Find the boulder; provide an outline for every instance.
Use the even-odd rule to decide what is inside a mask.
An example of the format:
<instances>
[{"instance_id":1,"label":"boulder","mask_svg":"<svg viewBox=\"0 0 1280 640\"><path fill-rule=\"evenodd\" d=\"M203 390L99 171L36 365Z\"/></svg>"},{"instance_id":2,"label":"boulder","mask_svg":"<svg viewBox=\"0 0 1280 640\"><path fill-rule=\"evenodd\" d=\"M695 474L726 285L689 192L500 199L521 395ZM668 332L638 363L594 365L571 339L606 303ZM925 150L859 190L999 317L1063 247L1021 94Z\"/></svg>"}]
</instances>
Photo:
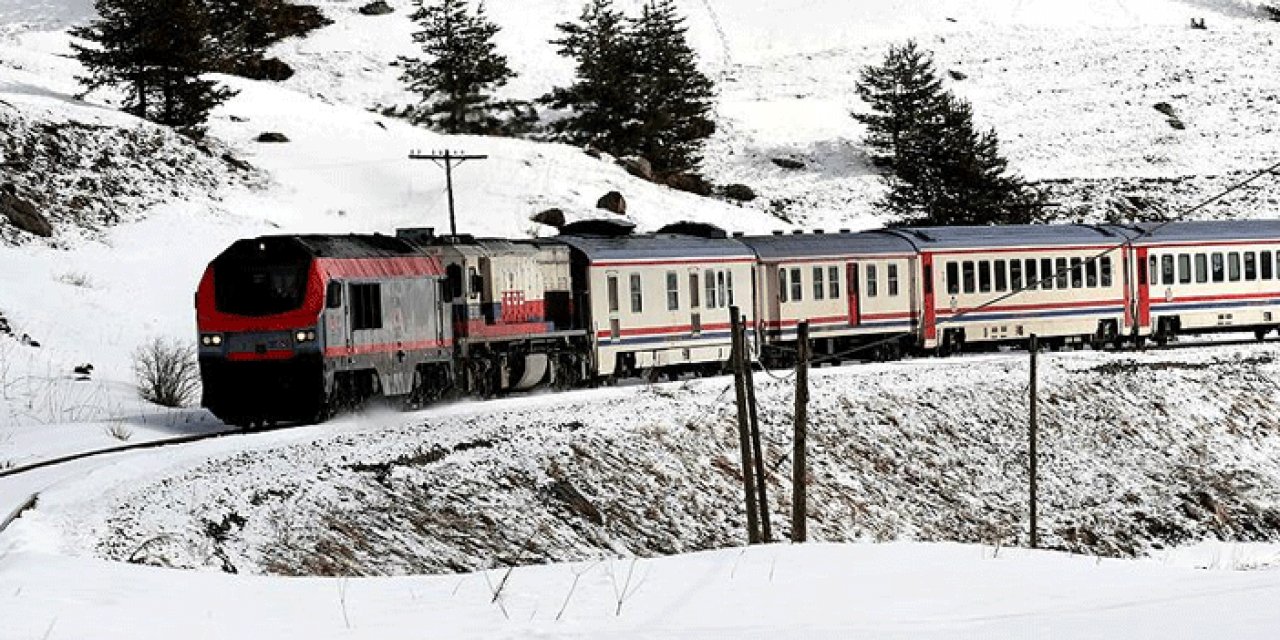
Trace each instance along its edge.
<instances>
[{"instance_id":1,"label":"boulder","mask_svg":"<svg viewBox=\"0 0 1280 640\"><path fill-rule=\"evenodd\" d=\"M676 173L666 177L665 182L669 187L702 196L708 196L712 194L714 190L711 184L698 174L688 173Z\"/></svg>"},{"instance_id":2,"label":"boulder","mask_svg":"<svg viewBox=\"0 0 1280 640\"><path fill-rule=\"evenodd\" d=\"M625 199L621 193L617 191L611 191L600 198L597 203L597 208L606 210L618 215L625 215L626 211L626 203Z\"/></svg>"},{"instance_id":3,"label":"boulder","mask_svg":"<svg viewBox=\"0 0 1280 640\"><path fill-rule=\"evenodd\" d=\"M370 16L386 15L391 13L395 10L383 0L375 0L358 8L358 12L363 15Z\"/></svg>"},{"instance_id":4,"label":"boulder","mask_svg":"<svg viewBox=\"0 0 1280 640\"><path fill-rule=\"evenodd\" d=\"M264 143L285 143L290 141L288 137L284 134L279 132L262 132L256 139L257 142Z\"/></svg>"},{"instance_id":5,"label":"boulder","mask_svg":"<svg viewBox=\"0 0 1280 640\"><path fill-rule=\"evenodd\" d=\"M530 217L531 221L541 224L557 228L562 228L566 222L564 211L558 208L552 208L537 213Z\"/></svg>"},{"instance_id":6,"label":"boulder","mask_svg":"<svg viewBox=\"0 0 1280 640\"><path fill-rule=\"evenodd\" d=\"M32 203L18 196L15 185L5 184L0 189L0 214L7 218L9 222L19 229L38 236L47 238L53 236L53 230L51 225Z\"/></svg>"},{"instance_id":7,"label":"boulder","mask_svg":"<svg viewBox=\"0 0 1280 640\"><path fill-rule=\"evenodd\" d=\"M618 164L624 168L629 173L634 176L650 181L654 181L655 177L651 163L647 159L637 156L627 156L619 159Z\"/></svg>"},{"instance_id":8,"label":"boulder","mask_svg":"<svg viewBox=\"0 0 1280 640\"><path fill-rule=\"evenodd\" d=\"M956 70L949 70L948 74L953 80L960 81L966 80L968 76L964 73L960 71Z\"/></svg>"},{"instance_id":9,"label":"boulder","mask_svg":"<svg viewBox=\"0 0 1280 640\"><path fill-rule=\"evenodd\" d=\"M272 57L268 58L257 57L245 61L238 65L235 71L238 75L252 79L270 81L283 81L292 77L295 73L292 67L278 58Z\"/></svg>"},{"instance_id":10,"label":"boulder","mask_svg":"<svg viewBox=\"0 0 1280 640\"><path fill-rule=\"evenodd\" d=\"M757 195L752 188L744 184L735 183L723 187L722 194L729 199L744 202L752 201L756 199Z\"/></svg>"},{"instance_id":11,"label":"boulder","mask_svg":"<svg viewBox=\"0 0 1280 640\"><path fill-rule=\"evenodd\" d=\"M802 169L807 165L802 161L790 158L773 158L772 161L775 165L781 168L795 170Z\"/></svg>"}]
</instances>

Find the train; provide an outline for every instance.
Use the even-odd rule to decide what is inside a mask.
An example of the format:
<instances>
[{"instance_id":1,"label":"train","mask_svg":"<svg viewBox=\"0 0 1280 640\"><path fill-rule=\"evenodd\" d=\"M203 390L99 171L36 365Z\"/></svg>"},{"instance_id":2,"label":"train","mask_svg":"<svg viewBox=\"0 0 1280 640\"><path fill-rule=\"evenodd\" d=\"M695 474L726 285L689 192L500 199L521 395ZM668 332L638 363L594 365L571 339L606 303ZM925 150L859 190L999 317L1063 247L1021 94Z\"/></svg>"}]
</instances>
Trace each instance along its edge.
<instances>
[{"instance_id":1,"label":"train","mask_svg":"<svg viewBox=\"0 0 1280 640\"><path fill-rule=\"evenodd\" d=\"M1048 347L1118 348L1167 341L1180 334L1248 330L1261 339L1280 325L1280 220L893 228L744 235L697 223L677 223L647 234L624 222L597 220L567 224L555 238L509 239L436 234L428 228L399 229L394 235L278 235L238 240L209 263L195 296L203 406L232 426L319 421L378 397L417 407L451 395L487 397L544 386L563 388L608 384L623 378L716 374L726 370L732 349L730 307L740 309L752 359L782 365L795 356L798 323L808 321L811 353L828 360L893 359L908 354L941 355L1026 342L1033 334Z\"/></svg>"}]
</instances>

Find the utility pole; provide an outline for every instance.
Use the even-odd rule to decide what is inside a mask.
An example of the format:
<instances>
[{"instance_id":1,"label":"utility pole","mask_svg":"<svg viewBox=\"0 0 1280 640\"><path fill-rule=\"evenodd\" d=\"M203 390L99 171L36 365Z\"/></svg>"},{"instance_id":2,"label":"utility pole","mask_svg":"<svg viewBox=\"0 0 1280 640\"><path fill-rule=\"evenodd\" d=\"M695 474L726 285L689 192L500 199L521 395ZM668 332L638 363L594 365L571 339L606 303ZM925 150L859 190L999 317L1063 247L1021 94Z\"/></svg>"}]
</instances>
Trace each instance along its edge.
<instances>
[{"instance_id":1,"label":"utility pole","mask_svg":"<svg viewBox=\"0 0 1280 640\"><path fill-rule=\"evenodd\" d=\"M743 482L747 517L749 544L755 544L760 542L758 518L759 514L754 483L754 471L744 374L743 369L744 338L741 328L740 312L738 306L730 306L730 313L732 340L732 351L731 358L734 371L734 380L736 395L738 429L740 438Z\"/></svg>"},{"instance_id":2,"label":"utility pole","mask_svg":"<svg viewBox=\"0 0 1280 640\"><path fill-rule=\"evenodd\" d=\"M1037 365L1038 337L1032 333L1029 342L1030 359L1029 406L1029 517L1030 547L1034 549L1038 547L1037 512L1037 438L1038 434Z\"/></svg>"},{"instance_id":3,"label":"utility pole","mask_svg":"<svg viewBox=\"0 0 1280 640\"><path fill-rule=\"evenodd\" d=\"M795 382L795 399L793 453L792 542L805 542L807 538L807 421L809 350L809 324L807 320L798 324L797 345L798 349Z\"/></svg>"},{"instance_id":4,"label":"utility pole","mask_svg":"<svg viewBox=\"0 0 1280 640\"><path fill-rule=\"evenodd\" d=\"M741 353L743 373L749 411L750 434L752 442L753 457L758 506L760 510L761 539L766 543L772 542L771 525L770 521L764 460L753 377L753 368L745 347ZM744 321L741 331L743 336L740 344L746 345L746 329Z\"/></svg>"},{"instance_id":5,"label":"utility pole","mask_svg":"<svg viewBox=\"0 0 1280 640\"><path fill-rule=\"evenodd\" d=\"M417 152L411 152L409 158L415 160L430 160L438 166L442 166L445 170L448 199L450 227L450 236L457 236L452 175L453 167L469 160L487 159L488 155L471 155L444 150L446 151L426 154Z\"/></svg>"}]
</instances>

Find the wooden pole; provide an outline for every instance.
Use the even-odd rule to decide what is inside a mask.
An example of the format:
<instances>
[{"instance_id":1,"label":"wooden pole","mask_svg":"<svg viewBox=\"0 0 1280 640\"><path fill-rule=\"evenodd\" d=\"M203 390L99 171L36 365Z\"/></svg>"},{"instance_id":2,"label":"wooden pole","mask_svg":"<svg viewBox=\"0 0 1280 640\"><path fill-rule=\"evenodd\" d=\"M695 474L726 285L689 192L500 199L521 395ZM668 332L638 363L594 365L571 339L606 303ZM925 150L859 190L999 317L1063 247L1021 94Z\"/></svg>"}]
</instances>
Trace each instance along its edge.
<instances>
[{"instance_id":1,"label":"wooden pole","mask_svg":"<svg viewBox=\"0 0 1280 640\"><path fill-rule=\"evenodd\" d=\"M798 324L798 352L796 368L793 455L792 542L805 542L807 538L807 433L808 371L810 358L808 337L809 331L808 320Z\"/></svg>"},{"instance_id":2,"label":"wooden pole","mask_svg":"<svg viewBox=\"0 0 1280 640\"><path fill-rule=\"evenodd\" d=\"M1034 549L1038 547L1037 462L1038 415L1037 384L1037 363L1038 339L1036 335L1032 333L1029 344L1030 357L1029 408L1029 525L1030 547Z\"/></svg>"},{"instance_id":3,"label":"wooden pole","mask_svg":"<svg viewBox=\"0 0 1280 640\"><path fill-rule=\"evenodd\" d=\"M736 395L738 430L739 431L743 481L747 518L749 544L755 544L760 542L758 519L759 513L756 501L756 494L754 484L754 473L746 393L742 363L744 348L739 308L731 305L730 312L732 339L732 348L731 359L734 372L734 380Z\"/></svg>"},{"instance_id":4,"label":"wooden pole","mask_svg":"<svg viewBox=\"0 0 1280 640\"><path fill-rule=\"evenodd\" d=\"M772 542L771 527L767 495L767 485L765 475L764 454L763 454L753 376L753 368L745 347L742 351L742 366L749 410L749 421L752 446L758 506L760 510L760 530L763 543ZM746 329L743 325L741 343L746 346Z\"/></svg>"}]
</instances>

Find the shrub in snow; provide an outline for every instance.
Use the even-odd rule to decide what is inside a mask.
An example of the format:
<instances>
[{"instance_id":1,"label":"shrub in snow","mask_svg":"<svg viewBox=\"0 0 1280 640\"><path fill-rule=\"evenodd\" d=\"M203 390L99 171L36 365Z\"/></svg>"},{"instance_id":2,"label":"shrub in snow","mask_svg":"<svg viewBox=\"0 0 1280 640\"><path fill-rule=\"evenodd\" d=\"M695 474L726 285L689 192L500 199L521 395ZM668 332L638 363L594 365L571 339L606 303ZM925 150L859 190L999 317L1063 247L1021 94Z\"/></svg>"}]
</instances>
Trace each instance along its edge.
<instances>
[{"instance_id":1,"label":"shrub in snow","mask_svg":"<svg viewBox=\"0 0 1280 640\"><path fill-rule=\"evenodd\" d=\"M193 347L180 341L154 338L137 349L133 356L133 366L140 397L149 402L168 407L181 407L190 404L199 389L199 371Z\"/></svg>"}]
</instances>

